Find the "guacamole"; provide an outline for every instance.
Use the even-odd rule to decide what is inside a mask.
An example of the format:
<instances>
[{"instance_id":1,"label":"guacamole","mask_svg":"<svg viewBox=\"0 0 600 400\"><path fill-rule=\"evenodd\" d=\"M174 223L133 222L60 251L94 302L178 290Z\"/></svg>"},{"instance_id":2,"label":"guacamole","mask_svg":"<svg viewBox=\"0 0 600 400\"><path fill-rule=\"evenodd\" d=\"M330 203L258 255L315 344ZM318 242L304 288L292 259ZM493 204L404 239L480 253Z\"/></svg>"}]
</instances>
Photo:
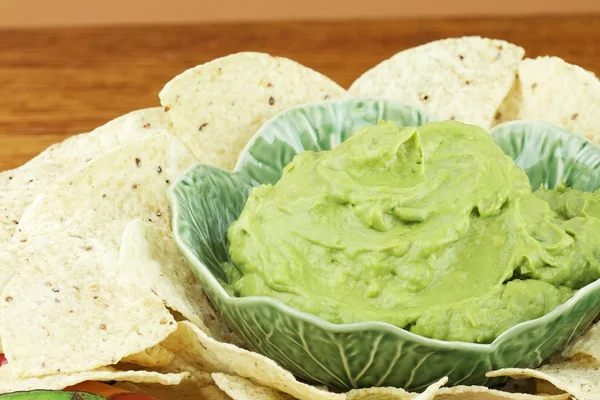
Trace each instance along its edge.
<instances>
[{"instance_id":1,"label":"guacamole","mask_svg":"<svg viewBox=\"0 0 600 400\"><path fill-rule=\"evenodd\" d=\"M231 262L226 265L229 282L225 287L235 296L271 296L294 308L319 316L334 323L383 321L430 338L482 343L489 343L511 326L546 314L571 297L576 290L600 277L600 192L586 193L562 187L533 193L527 175L495 145L486 130L456 122L430 122L419 128L400 128L391 121L359 130L349 139L331 151L299 153L284 170L283 176L276 185L264 185L254 189L238 220L229 227L228 236Z\"/></svg>"}]
</instances>

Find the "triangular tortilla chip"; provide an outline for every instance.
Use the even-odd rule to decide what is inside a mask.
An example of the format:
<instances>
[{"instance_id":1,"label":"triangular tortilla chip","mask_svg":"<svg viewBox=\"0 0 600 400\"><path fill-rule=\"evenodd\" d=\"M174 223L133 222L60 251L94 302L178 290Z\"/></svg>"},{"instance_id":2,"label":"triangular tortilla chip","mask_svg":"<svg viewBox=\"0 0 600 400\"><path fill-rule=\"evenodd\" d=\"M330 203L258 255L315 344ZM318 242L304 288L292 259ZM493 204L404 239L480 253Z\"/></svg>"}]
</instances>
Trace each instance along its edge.
<instances>
[{"instance_id":1,"label":"triangular tortilla chip","mask_svg":"<svg viewBox=\"0 0 600 400\"><path fill-rule=\"evenodd\" d=\"M539 57L535 59L526 59L520 64L518 73L519 83L515 85L499 110L498 123L506 121L519 119L544 121L584 135L591 140L600 143L600 82L594 74L578 66L570 64L557 57Z\"/></svg>"},{"instance_id":2,"label":"triangular tortilla chip","mask_svg":"<svg viewBox=\"0 0 600 400\"><path fill-rule=\"evenodd\" d=\"M345 96L345 90L327 77L294 61L284 58L272 56L264 53L242 52L217 59L187 70L169 82L160 93L161 103L175 127L178 136L202 162L209 163L229 170L233 169L241 151L264 122L289 107L304 103Z\"/></svg>"},{"instance_id":3,"label":"triangular tortilla chip","mask_svg":"<svg viewBox=\"0 0 600 400\"><path fill-rule=\"evenodd\" d=\"M121 238L129 220L140 217L162 228L170 227L170 212L167 194L168 185L195 161L179 140L167 134L158 134L151 137L120 148L88 163L82 168L60 178L46 188L25 213L8 249L14 254L0 254L0 263L15 263L11 266L18 274L7 285L0 300L2 311L0 329L4 350L14 373L21 377L80 372L115 363L125 356L142 351L159 343L176 328L176 324L161 300L147 288L120 273L118 261Z\"/></svg>"},{"instance_id":4,"label":"triangular tortilla chip","mask_svg":"<svg viewBox=\"0 0 600 400\"><path fill-rule=\"evenodd\" d=\"M206 396L204 397L208 400L232 400L230 396L229 396L215 385L210 386L202 389L200 393L201 396ZM200 397L200 398L196 400L199 400L203 397Z\"/></svg>"},{"instance_id":5,"label":"triangular tortilla chip","mask_svg":"<svg viewBox=\"0 0 600 400\"><path fill-rule=\"evenodd\" d=\"M212 376L217 386L234 400L294 400L295 398L289 395L270 388L258 385L247 379L236 376L219 373L213 373Z\"/></svg>"},{"instance_id":6,"label":"triangular tortilla chip","mask_svg":"<svg viewBox=\"0 0 600 400\"><path fill-rule=\"evenodd\" d=\"M447 382L448 378L444 378L429 386L424 392L419 394L406 392L405 390L399 388L383 387L378 387L353 390L347 393L346 400L425 400L432 400L435 396L441 386L442 386Z\"/></svg>"},{"instance_id":7,"label":"triangular tortilla chip","mask_svg":"<svg viewBox=\"0 0 600 400\"><path fill-rule=\"evenodd\" d=\"M64 174L70 172L97 157L119 147L158 133L165 133L168 129L169 123L161 108L150 108L132 112L113 120L89 133L73 136L60 143L51 146L46 150L22 166L12 170L0 172L0 243L8 241L14 233L18 222L26 209L33 201L36 195L55 179Z\"/></svg>"},{"instance_id":8,"label":"triangular tortilla chip","mask_svg":"<svg viewBox=\"0 0 600 400\"><path fill-rule=\"evenodd\" d=\"M440 389L434 398L434 400L569 400L570 395L564 394L553 396L542 396L526 394L512 393L489 389L485 387L473 386L455 386L457 387L445 388Z\"/></svg>"},{"instance_id":9,"label":"triangular tortilla chip","mask_svg":"<svg viewBox=\"0 0 600 400\"><path fill-rule=\"evenodd\" d=\"M37 194L48 184L61 175L65 173L67 169L60 165L52 163L46 163L35 159L20 167L9 171L0 172L0 243L6 242L11 238L24 211L30 205Z\"/></svg>"},{"instance_id":10,"label":"triangular tortilla chip","mask_svg":"<svg viewBox=\"0 0 600 400\"><path fill-rule=\"evenodd\" d=\"M580 355L588 356L594 358L600 364L600 324L597 323L592 325L580 336L567 346L567 347L562 353L563 357L570 358Z\"/></svg>"},{"instance_id":11,"label":"triangular tortilla chip","mask_svg":"<svg viewBox=\"0 0 600 400\"><path fill-rule=\"evenodd\" d=\"M513 84L518 66L525 53L522 48L504 41L475 37L462 37L436 41L403 51L384 61L365 73L352 84L349 90L350 95L357 97L382 97L394 99L426 110L441 120L455 120L480 126L486 129L491 127L497 110Z\"/></svg>"},{"instance_id":12,"label":"triangular tortilla chip","mask_svg":"<svg viewBox=\"0 0 600 400\"><path fill-rule=\"evenodd\" d=\"M538 369L528 369L508 368L490 372L486 375L490 377L509 376L516 379L523 378L534 378L547 381L559 389L571 395L580 400L596 400L600 399L600 372L599 367L594 359L587 360L583 359L581 360L563 360L542 366Z\"/></svg>"},{"instance_id":13,"label":"triangular tortilla chip","mask_svg":"<svg viewBox=\"0 0 600 400\"><path fill-rule=\"evenodd\" d=\"M9 365L3 365L0 369L0 393L7 393L19 391L26 391L38 389L57 390L61 390L69 386L72 386L85 381L121 381L154 383L164 385L177 385L189 375L189 373L169 374L162 374L157 372L141 371L124 371L109 367L103 367L90 371L71 374L62 374L23 379L15 377L12 373Z\"/></svg>"},{"instance_id":14,"label":"triangular tortilla chip","mask_svg":"<svg viewBox=\"0 0 600 400\"><path fill-rule=\"evenodd\" d=\"M180 322L176 331L167 338L162 344L188 363L208 372L220 372L232 375L237 375L251 380L259 384L291 395L301 400L329 400L344 399L345 395L327 392L297 381L292 374L278 365L270 359L259 354L242 349L230 344L218 342L189 322Z\"/></svg>"},{"instance_id":15,"label":"triangular tortilla chip","mask_svg":"<svg viewBox=\"0 0 600 400\"><path fill-rule=\"evenodd\" d=\"M120 362L123 363L130 363L145 367L149 367L153 368L158 367L166 367L172 364L175 358L174 354L165 348L159 345L157 345L123 358Z\"/></svg>"},{"instance_id":16,"label":"triangular tortilla chip","mask_svg":"<svg viewBox=\"0 0 600 400\"><path fill-rule=\"evenodd\" d=\"M128 391L146 395L155 398L163 400L211 400L221 398L228 398L224 393L220 394L220 390L216 388L210 374L200 374L196 372L184 378L178 385L166 386L154 383L143 383L117 382L114 386ZM222 395L222 397L217 396Z\"/></svg>"},{"instance_id":17,"label":"triangular tortilla chip","mask_svg":"<svg viewBox=\"0 0 600 400\"><path fill-rule=\"evenodd\" d=\"M168 307L177 311L204 331L209 331L216 339L230 341L235 340L234 335L231 331L218 316L203 291L193 272L179 252L170 229L161 229L144 220L137 219L129 223L124 233L119 256L119 262L124 274L131 276L134 280L144 283L165 302Z\"/></svg>"}]
</instances>

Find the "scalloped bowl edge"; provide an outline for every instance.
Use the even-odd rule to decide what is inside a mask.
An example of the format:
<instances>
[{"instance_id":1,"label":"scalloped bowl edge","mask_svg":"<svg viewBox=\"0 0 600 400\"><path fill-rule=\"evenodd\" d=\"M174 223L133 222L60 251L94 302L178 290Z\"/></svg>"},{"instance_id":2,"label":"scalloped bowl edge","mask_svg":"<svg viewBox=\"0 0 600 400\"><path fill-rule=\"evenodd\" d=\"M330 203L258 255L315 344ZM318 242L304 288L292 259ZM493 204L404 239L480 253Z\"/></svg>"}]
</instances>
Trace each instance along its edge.
<instances>
[{"instance_id":1,"label":"scalloped bowl edge","mask_svg":"<svg viewBox=\"0 0 600 400\"><path fill-rule=\"evenodd\" d=\"M359 322L350 324L334 324L315 315L300 311L289 306L277 299L264 296L232 297L225 290L209 270L184 243L179 233L179 224L180 214L179 199L176 193L176 189L187 176L194 173L195 169L205 163L196 163L183 173L171 186L168 190L168 197L171 203L172 213L172 225L175 241L178 247L188 260L194 261L191 267L216 289L215 291L221 298L220 300L228 304L259 305L269 305L275 308L280 312L293 315L294 317L315 325L324 330L337 333L345 333L368 329L381 330L391 333L399 337L418 342L426 346L442 349L460 349L488 353L492 353L505 342L540 324L544 324L573 308L582 298L600 291L600 279L593 282L580 289L568 300L549 313L541 317L520 323L510 328L497 337L492 343L486 344L452 341L446 341L424 337L413 333L391 324L378 321Z\"/></svg>"},{"instance_id":2,"label":"scalloped bowl edge","mask_svg":"<svg viewBox=\"0 0 600 400\"><path fill-rule=\"evenodd\" d=\"M428 118L429 121L434 121L438 120L436 117L423 109L419 107L398 101L393 99L374 97L341 97L343 98L338 98L300 104L284 109L265 122L251 138L241 151L239 155L247 154L250 148L255 144L259 137L261 137L260 132L267 129L270 124L285 114L292 111L309 106L318 106L328 104L333 104L346 102L349 100L363 101L367 100L372 101L382 101L395 103L412 108ZM239 157L234 168L233 172L237 172L243 165L244 161L243 157Z\"/></svg>"}]
</instances>

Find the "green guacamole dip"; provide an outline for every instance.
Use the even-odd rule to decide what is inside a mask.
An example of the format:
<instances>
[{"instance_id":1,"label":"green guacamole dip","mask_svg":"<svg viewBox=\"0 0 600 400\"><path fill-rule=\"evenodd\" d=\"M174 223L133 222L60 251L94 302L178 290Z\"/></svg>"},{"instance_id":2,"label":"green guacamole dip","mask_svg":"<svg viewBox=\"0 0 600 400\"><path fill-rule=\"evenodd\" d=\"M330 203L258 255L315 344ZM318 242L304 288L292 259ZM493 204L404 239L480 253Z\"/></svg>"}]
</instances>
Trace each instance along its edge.
<instances>
[{"instance_id":1,"label":"green guacamole dip","mask_svg":"<svg viewBox=\"0 0 600 400\"><path fill-rule=\"evenodd\" d=\"M228 236L231 262L225 265L230 283L225 286L235 296L271 296L292 307L321 317L334 323L384 321L423 336L444 340L487 343L515 324L542 316L567 300L576 290L600 277L600 192L586 193L562 187L533 193L527 176L493 141L484 129L455 122L431 122L419 128L401 128L389 122L361 129L332 151L299 153L285 169L277 185L264 185L254 189L239 219L229 227Z\"/></svg>"}]
</instances>

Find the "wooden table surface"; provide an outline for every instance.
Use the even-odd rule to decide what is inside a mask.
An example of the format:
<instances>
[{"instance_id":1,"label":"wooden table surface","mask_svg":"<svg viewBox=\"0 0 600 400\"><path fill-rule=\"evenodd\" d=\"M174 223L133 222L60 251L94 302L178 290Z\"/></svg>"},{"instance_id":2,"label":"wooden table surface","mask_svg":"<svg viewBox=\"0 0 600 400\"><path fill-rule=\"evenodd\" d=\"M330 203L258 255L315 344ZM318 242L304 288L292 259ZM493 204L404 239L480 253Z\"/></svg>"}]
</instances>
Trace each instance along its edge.
<instances>
[{"instance_id":1,"label":"wooden table surface","mask_svg":"<svg viewBox=\"0 0 600 400\"><path fill-rule=\"evenodd\" d=\"M375 64L403 49L441 38L468 35L477 35L504 39L525 47L528 56L555 55L600 74L600 15L583 16L459 19L417 19L306 23L292 22L214 25L109 27L26 30L0 30L0 170L16 167L26 161L49 145L70 135L88 131L115 117L136 109L159 105L157 93L170 78L190 67L227 54L247 50L262 51L291 58L324 73L346 87L363 72Z\"/></svg>"}]
</instances>

